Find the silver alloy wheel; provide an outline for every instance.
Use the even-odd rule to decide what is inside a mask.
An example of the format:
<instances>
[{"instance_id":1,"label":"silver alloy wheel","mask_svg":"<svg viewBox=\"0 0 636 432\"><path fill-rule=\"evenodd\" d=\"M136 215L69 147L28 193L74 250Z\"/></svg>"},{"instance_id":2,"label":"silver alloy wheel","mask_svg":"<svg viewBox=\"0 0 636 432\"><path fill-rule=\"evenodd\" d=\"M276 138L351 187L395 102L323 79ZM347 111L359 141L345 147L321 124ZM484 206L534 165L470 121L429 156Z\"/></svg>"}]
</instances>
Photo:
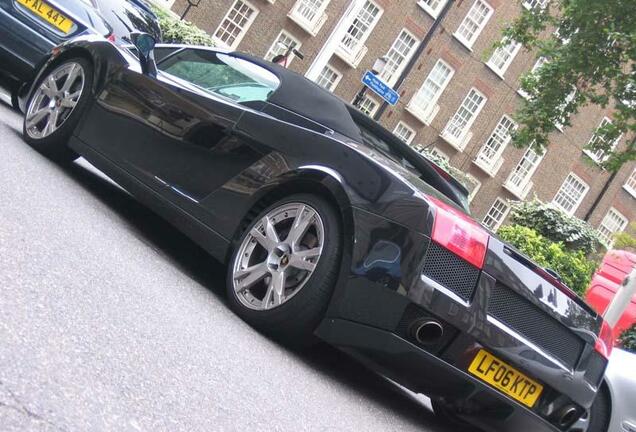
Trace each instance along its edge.
<instances>
[{"instance_id":1,"label":"silver alloy wheel","mask_svg":"<svg viewBox=\"0 0 636 432\"><path fill-rule=\"evenodd\" d=\"M42 139L52 134L67 120L78 102L84 89L85 77L84 69L81 64L74 62L68 62L58 67L49 74L35 91L28 106L26 117L26 132L32 139Z\"/></svg>"},{"instance_id":2,"label":"silver alloy wheel","mask_svg":"<svg viewBox=\"0 0 636 432\"><path fill-rule=\"evenodd\" d=\"M285 303L300 291L314 272L321 255L324 243L324 227L321 217L315 209L305 203L294 202L284 204L271 210L255 224L242 241L233 264L232 277L233 288L240 302L246 307L256 310L270 310Z\"/></svg>"}]
</instances>

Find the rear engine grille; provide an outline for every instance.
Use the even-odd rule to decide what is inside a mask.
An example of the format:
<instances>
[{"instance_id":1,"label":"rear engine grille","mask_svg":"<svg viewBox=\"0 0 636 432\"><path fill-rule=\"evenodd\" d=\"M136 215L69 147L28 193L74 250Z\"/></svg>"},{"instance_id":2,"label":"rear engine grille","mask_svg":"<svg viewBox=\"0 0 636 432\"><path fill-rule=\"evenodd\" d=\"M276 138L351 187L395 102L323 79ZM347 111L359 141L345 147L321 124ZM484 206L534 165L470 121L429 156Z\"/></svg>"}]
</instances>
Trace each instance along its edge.
<instances>
[{"instance_id":1,"label":"rear engine grille","mask_svg":"<svg viewBox=\"0 0 636 432\"><path fill-rule=\"evenodd\" d=\"M586 368L585 375L586 380L590 383L596 385L600 384L601 380L603 377L607 363L606 359L596 352L593 352Z\"/></svg>"},{"instance_id":2,"label":"rear engine grille","mask_svg":"<svg viewBox=\"0 0 636 432\"><path fill-rule=\"evenodd\" d=\"M479 276L479 269L473 266L450 251L431 241L426 257L423 274L433 280L454 292L460 297L465 300L470 300L477 283Z\"/></svg>"},{"instance_id":3,"label":"rear engine grille","mask_svg":"<svg viewBox=\"0 0 636 432\"><path fill-rule=\"evenodd\" d=\"M584 345L583 341L566 327L540 309L529 301L505 286L497 283L492 291L488 306L488 313L495 318L529 340L534 344L544 349L553 356L561 360L567 366L574 367L580 355Z\"/></svg>"}]
</instances>

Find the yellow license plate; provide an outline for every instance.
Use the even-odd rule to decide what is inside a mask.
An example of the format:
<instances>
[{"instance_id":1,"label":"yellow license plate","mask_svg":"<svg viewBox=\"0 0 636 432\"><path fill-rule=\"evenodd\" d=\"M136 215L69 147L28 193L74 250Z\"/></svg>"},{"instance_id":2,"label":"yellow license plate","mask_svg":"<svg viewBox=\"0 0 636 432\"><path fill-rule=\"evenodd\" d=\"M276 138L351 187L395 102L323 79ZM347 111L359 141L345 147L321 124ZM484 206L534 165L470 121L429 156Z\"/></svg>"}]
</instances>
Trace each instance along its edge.
<instances>
[{"instance_id":1,"label":"yellow license plate","mask_svg":"<svg viewBox=\"0 0 636 432\"><path fill-rule=\"evenodd\" d=\"M48 22L58 29L67 34L70 32L74 24L72 20L67 17L48 4L40 0L16 0L21 4L27 8L30 11Z\"/></svg>"},{"instance_id":2,"label":"yellow license plate","mask_svg":"<svg viewBox=\"0 0 636 432\"><path fill-rule=\"evenodd\" d=\"M533 407L543 391L543 386L520 372L514 368L482 349L473 360L468 370L472 374L514 399L529 407Z\"/></svg>"}]
</instances>

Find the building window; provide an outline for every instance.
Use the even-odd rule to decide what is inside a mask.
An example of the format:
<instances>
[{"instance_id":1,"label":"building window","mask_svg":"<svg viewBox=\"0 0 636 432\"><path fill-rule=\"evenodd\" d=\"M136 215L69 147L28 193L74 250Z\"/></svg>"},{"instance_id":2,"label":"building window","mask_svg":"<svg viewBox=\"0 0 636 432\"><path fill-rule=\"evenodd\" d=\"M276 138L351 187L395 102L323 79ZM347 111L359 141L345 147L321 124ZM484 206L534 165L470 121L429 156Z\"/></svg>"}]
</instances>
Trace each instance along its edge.
<instances>
[{"instance_id":1,"label":"building window","mask_svg":"<svg viewBox=\"0 0 636 432\"><path fill-rule=\"evenodd\" d=\"M530 180L532 176L538 167L544 155L540 155L531 148L528 148L523 157L511 173L503 186L519 199L525 199L533 184Z\"/></svg>"},{"instance_id":2,"label":"building window","mask_svg":"<svg viewBox=\"0 0 636 432\"><path fill-rule=\"evenodd\" d=\"M576 88L573 88L571 92L567 95L563 103L559 105L558 110L564 110L567 106L569 104L575 99L577 92ZM565 121L569 118L569 114L564 113L560 118L556 120L555 126L559 131L563 132L563 128Z\"/></svg>"},{"instance_id":3,"label":"building window","mask_svg":"<svg viewBox=\"0 0 636 432\"><path fill-rule=\"evenodd\" d=\"M493 12L493 8L486 2L482 0L476 0L454 35L460 42L470 49L487 23Z\"/></svg>"},{"instance_id":4,"label":"building window","mask_svg":"<svg viewBox=\"0 0 636 432\"><path fill-rule=\"evenodd\" d=\"M447 124L442 133L441 136L454 147L461 151L465 148L467 143L472 135L469 130L479 113L481 111L487 100L485 96L475 88L471 88L468 94L457 111Z\"/></svg>"},{"instance_id":5,"label":"building window","mask_svg":"<svg viewBox=\"0 0 636 432\"><path fill-rule=\"evenodd\" d=\"M486 65L491 68L496 74L502 78L508 68L521 47L521 44L515 41L510 41L510 42L497 48L493 53Z\"/></svg>"},{"instance_id":6,"label":"building window","mask_svg":"<svg viewBox=\"0 0 636 432\"><path fill-rule=\"evenodd\" d=\"M258 10L248 2L244 0L236 0L224 18L214 34L214 40L220 44L229 48L236 48L253 22L258 14Z\"/></svg>"},{"instance_id":7,"label":"building window","mask_svg":"<svg viewBox=\"0 0 636 432\"><path fill-rule=\"evenodd\" d=\"M324 12L330 0L297 0L288 15L293 21L297 23L300 27L314 36L316 35L328 17Z\"/></svg>"},{"instance_id":8,"label":"building window","mask_svg":"<svg viewBox=\"0 0 636 432\"><path fill-rule=\"evenodd\" d=\"M329 65L325 65L325 66L319 75L316 83L321 86L328 90L333 92L341 79L343 75L335 69Z\"/></svg>"},{"instance_id":9,"label":"building window","mask_svg":"<svg viewBox=\"0 0 636 432\"><path fill-rule=\"evenodd\" d=\"M439 14L447 2L447 0L419 0L417 4L425 10L429 14L434 18L437 18Z\"/></svg>"},{"instance_id":10,"label":"building window","mask_svg":"<svg viewBox=\"0 0 636 432\"><path fill-rule=\"evenodd\" d=\"M420 120L426 124L430 124L439 109L437 102L443 92L450 81L454 73L454 69L441 59L438 60L420 88L415 94L409 103L407 109Z\"/></svg>"},{"instance_id":11,"label":"building window","mask_svg":"<svg viewBox=\"0 0 636 432\"><path fill-rule=\"evenodd\" d=\"M605 161L609 156L604 149L593 150L595 146L605 144L606 140L599 135L599 130L612 123L610 119L606 117L604 117L595 132L584 150L584 153L597 163L601 163ZM621 138L620 136L612 143L611 148L612 150L616 147Z\"/></svg>"},{"instance_id":12,"label":"building window","mask_svg":"<svg viewBox=\"0 0 636 432\"><path fill-rule=\"evenodd\" d=\"M416 133L412 128L408 126L403 122L400 121L396 127L393 132L397 137L406 143L409 144L412 142L416 134Z\"/></svg>"},{"instance_id":13,"label":"building window","mask_svg":"<svg viewBox=\"0 0 636 432\"><path fill-rule=\"evenodd\" d=\"M493 204L487 213L483 220L483 224L487 227L493 231L496 231L500 227L507 215L510 210L510 205L504 200L498 197L497 197Z\"/></svg>"},{"instance_id":14,"label":"building window","mask_svg":"<svg viewBox=\"0 0 636 432\"><path fill-rule=\"evenodd\" d=\"M503 160L501 156L505 148L511 140L511 133L517 128L517 124L507 115L503 115L499 122L486 142L480 150L475 160L476 165L485 170L490 176L494 176L500 167Z\"/></svg>"},{"instance_id":15,"label":"building window","mask_svg":"<svg viewBox=\"0 0 636 432\"><path fill-rule=\"evenodd\" d=\"M609 248L611 248L613 241L613 235L618 232L624 231L628 224L628 219L615 209L614 208L610 208L599 226L598 231L602 242Z\"/></svg>"},{"instance_id":16,"label":"building window","mask_svg":"<svg viewBox=\"0 0 636 432\"><path fill-rule=\"evenodd\" d=\"M468 200L470 204L474 198L477 194L481 187L481 182L476 178L470 174L466 174L466 178L464 184L469 192Z\"/></svg>"},{"instance_id":17,"label":"building window","mask_svg":"<svg viewBox=\"0 0 636 432\"><path fill-rule=\"evenodd\" d=\"M374 28L382 13L382 9L373 2L369 0L367 0L358 14L348 29L339 46L340 50L353 59L359 58L359 54L362 50L366 52L365 42Z\"/></svg>"},{"instance_id":18,"label":"building window","mask_svg":"<svg viewBox=\"0 0 636 432\"><path fill-rule=\"evenodd\" d=\"M581 203L589 188L589 186L574 174L570 173L563 183L553 200L553 204L564 211L569 215L573 215Z\"/></svg>"},{"instance_id":19,"label":"building window","mask_svg":"<svg viewBox=\"0 0 636 432\"><path fill-rule=\"evenodd\" d=\"M545 57L539 57L531 69L529 74L533 74L537 72L542 66L548 62L547 58ZM527 99L528 99L530 95L520 88L518 91L518 94Z\"/></svg>"},{"instance_id":20,"label":"building window","mask_svg":"<svg viewBox=\"0 0 636 432\"><path fill-rule=\"evenodd\" d=\"M365 94L360 104L359 109L362 112L371 117L376 113L378 109L380 104L377 99L372 97L367 94Z\"/></svg>"},{"instance_id":21,"label":"building window","mask_svg":"<svg viewBox=\"0 0 636 432\"><path fill-rule=\"evenodd\" d=\"M406 65L413 53L418 41L411 33L404 29L403 29L398 36L385 56L387 60L386 66L380 75L381 78L391 86L393 85Z\"/></svg>"},{"instance_id":22,"label":"building window","mask_svg":"<svg viewBox=\"0 0 636 432\"><path fill-rule=\"evenodd\" d=\"M548 0L527 0L523 2L523 6L529 10L531 10L535 8L539 8L543 9L547 6Z\"/></svg>"},{"instance_id":23,"label":"building window","mask_svg":"<svg viewBox=\"0 0 636 432\"><path fill-rule=\"evenodd\" d=\"M636 198L636 169L634 169L623 187L623 188L635 198Z\"/></svg>"},{"instance_id":24,"label":"building window","mask_svg":"<svg viewBox=\"0 0 636 432\"><path fill-rule=\"evenodd\" d=\"M279 55L284 55L291 48L299 49L301 46L301 42L283 29L279 34L267 53L265 57L266 60L271 61L275 57ZM289 55L286 67L290 64L294 57L295 57L293 53Z\"/></svg>"}]
</instances>

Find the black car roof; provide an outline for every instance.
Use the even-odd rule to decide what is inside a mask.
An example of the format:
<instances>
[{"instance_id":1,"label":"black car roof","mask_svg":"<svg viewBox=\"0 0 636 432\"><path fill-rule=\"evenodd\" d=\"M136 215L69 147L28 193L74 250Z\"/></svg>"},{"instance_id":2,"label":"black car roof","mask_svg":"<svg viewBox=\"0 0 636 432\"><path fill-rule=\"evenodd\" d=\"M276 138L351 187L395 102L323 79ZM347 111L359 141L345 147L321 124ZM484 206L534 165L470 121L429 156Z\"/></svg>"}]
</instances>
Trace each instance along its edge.
<instances>
[{"instance_id":1,"label":"black car roof","mask_svg":"<svg viewBox=\"0 0 636 432\"><path fill-rule=\"evenodd\" d=\"M356 140L360 140L360 131L350 114L346 103L339 98L323 88L299 74L276 64L251 55L240 52L231 52L233 56L245 59L262 67L275 74L281 82L280 87L269 97L269 102L311 119L330 129Z\"/></svg>"}]
</instances>

